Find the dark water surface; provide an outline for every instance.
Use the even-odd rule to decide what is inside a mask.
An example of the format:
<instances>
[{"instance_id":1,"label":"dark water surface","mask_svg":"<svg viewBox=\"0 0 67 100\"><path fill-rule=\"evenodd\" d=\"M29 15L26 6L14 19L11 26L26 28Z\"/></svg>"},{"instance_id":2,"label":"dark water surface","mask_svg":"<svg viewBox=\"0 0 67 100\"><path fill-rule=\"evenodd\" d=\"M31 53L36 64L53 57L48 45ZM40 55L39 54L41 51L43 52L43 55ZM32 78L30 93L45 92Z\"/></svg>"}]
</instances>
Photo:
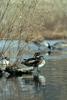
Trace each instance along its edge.
<instances>
[{"instance_id":1,"label":"dark water surface","mask_svg":"<svg viewBox=\"0 0 67 100\"><path fill-rule=\"evenodd\" d=\"M4 77L0 79L0 100L67 100L67 52L66 48L67 47L63 48L64 49L59 51L57 50L52 52L51 55L46 55L44 52L43 54L46 61L46 65L42 68L40 74L45 77L45 86L39 85L37 86L33 80L31 79L25 79L18 77L20 78L15 78L7 79ZM33 49L37 51L37 47L31 44L32 46L31 50L33 48L35 48ZM17 50L17 49L18 48L14 49Z\"/></svg>"}]
</instances>

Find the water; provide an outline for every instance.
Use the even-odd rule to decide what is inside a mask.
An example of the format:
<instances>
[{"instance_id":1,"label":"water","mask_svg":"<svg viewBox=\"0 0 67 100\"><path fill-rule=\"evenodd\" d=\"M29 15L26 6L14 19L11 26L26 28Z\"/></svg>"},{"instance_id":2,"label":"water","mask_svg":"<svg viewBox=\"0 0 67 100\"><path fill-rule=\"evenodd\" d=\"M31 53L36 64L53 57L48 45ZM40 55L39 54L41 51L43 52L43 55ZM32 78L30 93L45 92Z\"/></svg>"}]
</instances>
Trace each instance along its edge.
<instances>
[{"instance_id":1,"label":"water","mask_svg":"<svg viewBox=\"0 0 67 100\"><path fill-rule=\"evenodd\" d=\"M15 78L7 79L4 77L0 79L0 100L20 100L18 99L23 100L67 100L67 47L63 47L62 50L56 50L52 51L50 55L46 55L46 52L44 52L43 51L42 56L43 54L46 61L46 65L41 69L40 75L44 77L45 79L45 83L44 87L41 83L40 85L35 84L35 83L32 78ZM28 57L33 55L34 52L38 50L37 46L36 46L33 44L29 45L29 46L26 44L25 43L27 51L29 48L29 52L27 53L26 51L26 55L24 54L22 58L24 57ZM12 59L14 56L15 58L17 53L16 53L13 55L12 55L13 53L12 52L17 52L17 47L16 43L18 43L19 42L15 42L15 47L12 45L12 47L10 46L12 49L6 50L8 51L8 52L10 55L9 57ZM9 50L11 50L10 53L11 52L10 54L9 52ZM44 51L46 50L41 49ZM16 50L14 51L12 51L12 50Z\"/></svg>"}]
</instances>

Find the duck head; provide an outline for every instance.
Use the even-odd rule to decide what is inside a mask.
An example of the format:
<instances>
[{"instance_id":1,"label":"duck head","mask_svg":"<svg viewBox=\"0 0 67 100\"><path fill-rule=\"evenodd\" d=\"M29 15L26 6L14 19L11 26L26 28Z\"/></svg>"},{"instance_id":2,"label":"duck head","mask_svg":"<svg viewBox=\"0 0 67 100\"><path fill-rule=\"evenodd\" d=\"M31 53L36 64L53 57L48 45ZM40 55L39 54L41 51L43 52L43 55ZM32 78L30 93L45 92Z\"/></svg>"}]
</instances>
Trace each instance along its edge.
<instances>
[{"instance_id":1,"label":"duck head","mask_svg":"<svg viewBox=\"0 0 67 100\"><path fill-rule=\"evenodd\" d=\"M36 52L34 55L35 58L40 57L41 52L40 54L40 52Z\"/></svg>"},{"instance_id":2,"label":"duck head","mask_svg":"<svg viewBox=\"0 0 67 100\"><path fill-rule=\"evenodd\" d=\"M8 57L4 57L4 59L9 60L9 58Z\"/></svg>"}]
</instances>

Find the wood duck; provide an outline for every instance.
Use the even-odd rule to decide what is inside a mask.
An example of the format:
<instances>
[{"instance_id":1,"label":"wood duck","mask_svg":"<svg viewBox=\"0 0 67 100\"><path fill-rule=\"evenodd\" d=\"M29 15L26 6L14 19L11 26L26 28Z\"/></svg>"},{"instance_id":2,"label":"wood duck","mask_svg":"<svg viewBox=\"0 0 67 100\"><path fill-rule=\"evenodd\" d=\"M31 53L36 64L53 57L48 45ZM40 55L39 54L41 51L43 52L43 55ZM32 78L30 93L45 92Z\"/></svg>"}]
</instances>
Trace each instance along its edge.
<instances>
[{"instance_id":1,"label":"wood duck","mask_svg":"<svg viewBox=\"0 0 67 100\"><path fill-rule=\"evenodd\" d=\"M40 53L35 53L33 58L25 59L23 59L25 60L20 63L23 64L27 66L31 66L40 68L44 66L45 64L45 59L44 61L43 56L40 56Z\"/></svg>"}]
</instances>

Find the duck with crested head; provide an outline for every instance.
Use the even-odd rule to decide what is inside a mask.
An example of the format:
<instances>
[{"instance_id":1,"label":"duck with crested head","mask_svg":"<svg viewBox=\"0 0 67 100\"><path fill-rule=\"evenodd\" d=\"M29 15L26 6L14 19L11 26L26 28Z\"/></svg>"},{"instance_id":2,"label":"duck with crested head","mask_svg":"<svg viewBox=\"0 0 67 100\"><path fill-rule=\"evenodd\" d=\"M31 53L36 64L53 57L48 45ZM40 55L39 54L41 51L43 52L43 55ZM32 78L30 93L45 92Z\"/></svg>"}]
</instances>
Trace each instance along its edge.
<instances>
[{"instance_id":1,"label":"duck with crested head","mask_svg":"<svg viewBox=\"0 0 67 100\"><path fill-rule=\"evenodd\" d=\"M40 55L40 52L36 52L38 53L35 53L33 57L28 59L23 59L25 60L20 63L30 67L34 67L32 68L36 67L40 68L44 66L45 65L45 61L43 57L43 56Z\"/></svg>"}]
</instances>

